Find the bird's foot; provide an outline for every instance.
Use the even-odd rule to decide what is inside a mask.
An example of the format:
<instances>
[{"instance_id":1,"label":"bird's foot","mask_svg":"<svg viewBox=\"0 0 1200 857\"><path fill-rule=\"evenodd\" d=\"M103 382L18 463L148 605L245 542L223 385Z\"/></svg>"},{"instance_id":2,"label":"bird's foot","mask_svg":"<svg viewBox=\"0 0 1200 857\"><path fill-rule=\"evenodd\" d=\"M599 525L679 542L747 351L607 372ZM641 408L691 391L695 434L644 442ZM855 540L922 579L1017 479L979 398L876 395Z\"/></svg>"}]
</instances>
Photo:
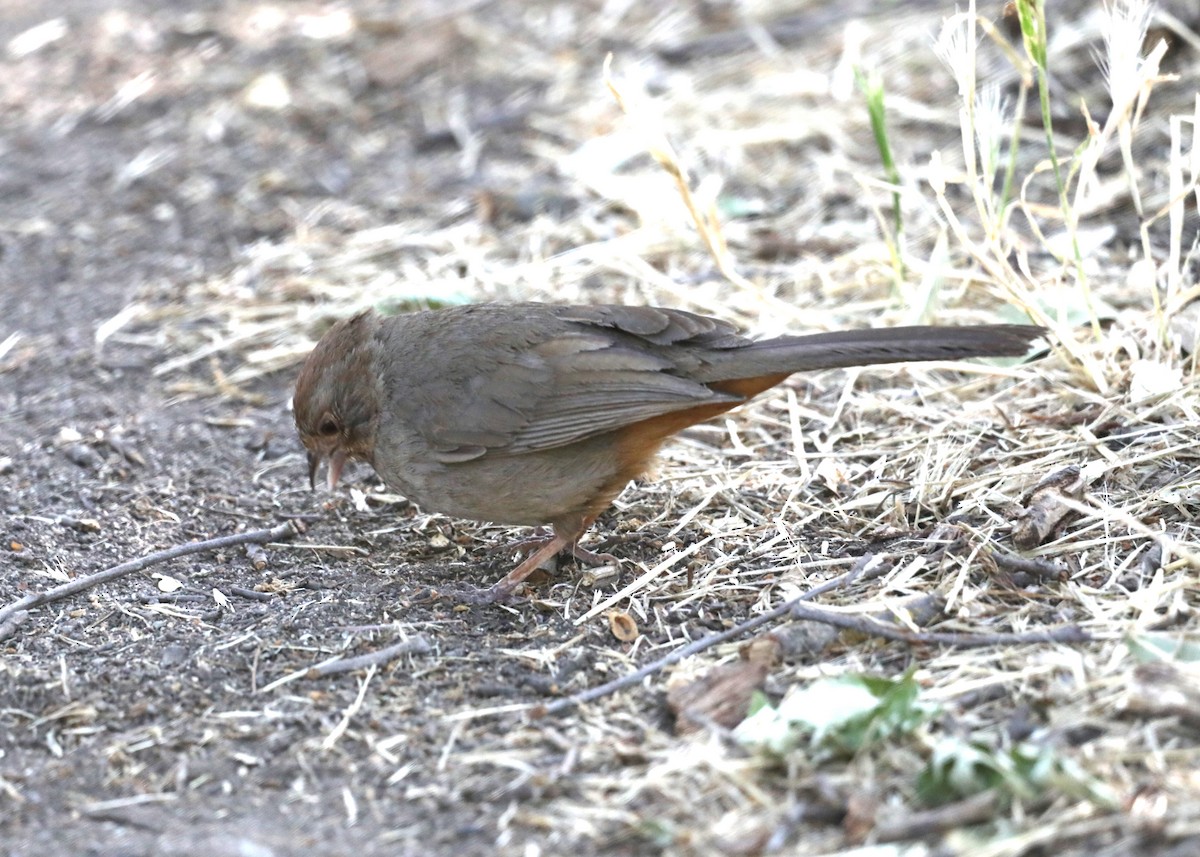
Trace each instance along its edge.
<instances>
[{"instance_id":1,"label":"bird's foot","mask_svg":"<svg viewBox=\"0 0 1200 857\"><path fill-rule=\"evenodd\" d=\"M571 555L580 562L590 566L598 566L612 564L619 564L619 559L612 554L605 552L595 552L582 547L578 543L574 543L569 548Z\"/></svg>"},{"instance_id":2,"label":"bird's foot","mask_svg":"<svg viewBox=\"0 0 1200 857\"><path fill-rule=\"evenodd\" d=\"M553 532L543 527L538 527L530 537L509 543L506 548L530 555L536 554L551 543L560 540ZM618 557L606 552L601 553L589 550L579 545L577 541L559 548L555 553L560 553L565 550L569 550L570 554L577 560L585 565L594 566L619 563ZM549 554L547 559L555 554Z\"/></svg>"}]
</instances>

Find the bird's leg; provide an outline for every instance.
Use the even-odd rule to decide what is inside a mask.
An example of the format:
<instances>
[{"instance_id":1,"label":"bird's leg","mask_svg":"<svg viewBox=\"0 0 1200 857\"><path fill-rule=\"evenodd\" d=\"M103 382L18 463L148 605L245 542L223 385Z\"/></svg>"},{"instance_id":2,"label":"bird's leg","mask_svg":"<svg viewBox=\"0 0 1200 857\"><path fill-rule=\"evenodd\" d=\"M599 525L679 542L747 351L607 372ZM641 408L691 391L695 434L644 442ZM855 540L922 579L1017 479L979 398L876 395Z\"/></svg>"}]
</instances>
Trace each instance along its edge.
<instances>
[{"instance_id":1,"label":"bird's leg","mask_svg":"<svg viewBox=\"0 0 1200 857\"><path fill-rule=\"evenodd\" d=\"M571 555L577 560L585 565L596 566L620 562L617 557L607 552L594 552L579 545L578 541L594 521L595 517L590 517L578 526L579 536L568 545L559 548L559 552L569 548ZM576 526L555 528L537 527L529 537L509 543L504 547L509 550L514 550L529 554L539 551L556 538L558 530L575 530ZM543 562L553 554L544 556Z\"/></svg>"},{"instance_id":2,"label":"bird's leg","mask_svg":"<svg viewBox=\"0 0 1200 857\"><path fill-rule=\"evenodd\" d=\"M617 558L609 554L592 552L579 546L578 541L594 520L595 515L553 524L552 534L538 536L518 542L516 548L534 548L523 561L507 575L490 588L459 594L461 600L471 603L493 603L506 601L523 581L548 560L565 550L569 550L574 557L585 564L596 565L618 562Z\"/></svg>"},{"instance_id":3,"label":"bird's leg","mask_svg":"<svg viewBox=\"0 0 1200 857\"><path fill-rule=\"evenodd\" d=\"M568 549L573 557L585 565L596 566L620 562L618 558L607 552L601 553L592 551L581 546L577 540L559 549L559 552ZM529 554L541 549L555 538L553 532L543 527L538 527L530 537L509 543L505 547L509 550L514 550Z\"/></svg>"},{"instance_id":4,"label":"bird's leg","mask_svg":"<svg viewBox=\"0 0 1200 857\"><path fill-rule=\"evenodd\" d=\"M488 590L493 600L500 601L506 598L535 570L543 563L567 548L575 558L586 564L595 565L617 562L616 558L608 554L599 554L580 547L577 542L594 521L596 516L590 515L553 523L552 536L539 540L530 540L528 544L540 544L537 548L507 575Z\"/></svg>"},{"instance_id":5,"label":"bird's leg","mask_svg":"<svg viewBox=\"0 0 1200 857\"><path fill-rule=\"evenodd\" d=\"M570 545L578 538L578 534L572 533L563 536L556 527L554 535L545 541L540 548L532 552L513 570L484 593L490 594L493 601L505 601L519 585L543 563Z\"/></svg>"}]
</instances>

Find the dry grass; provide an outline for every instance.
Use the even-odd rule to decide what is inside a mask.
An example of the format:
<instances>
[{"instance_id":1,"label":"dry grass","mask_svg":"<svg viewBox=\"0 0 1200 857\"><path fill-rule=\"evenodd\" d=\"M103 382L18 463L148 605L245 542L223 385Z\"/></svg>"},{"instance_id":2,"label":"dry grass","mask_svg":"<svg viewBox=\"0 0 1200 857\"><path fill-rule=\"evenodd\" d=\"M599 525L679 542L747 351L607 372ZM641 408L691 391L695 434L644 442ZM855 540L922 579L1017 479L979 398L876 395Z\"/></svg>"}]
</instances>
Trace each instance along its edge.
<instances>
[{"instance_id":1,"label":"dry grass","mask_svg":"<svg viewBox=\"0 0 1200 857\"><path fill-rule=\"evenodd\" d=\"M943 705L944 717L917 734L822 764L797 751L782 764L742 751L720 730L673 736L641 694L619 694L552 723L509 718L496 730L496 710L459 709L440 766L466 777L507 769L514 783L572 777L570 796L514 805L498 831L501 845L532 829L552 843L605 838L624 827L629 840L695 854L834 852L916 806L913 779L939 733L1006 747L1028 720L1031 740L1054 748L1117 798L1115 808L1054 789L994 809L989 825L948 832L950 851L1002 855L1082 848L1152 833L1168 842L1200 833L1196 736L1164 712L1122 713L1137 661L1128 641L1155 631L1195 640L1200 547L1195 511L1200 479L1192 301L1196 293L1197 36L1176 18L1156 20L1140 57L1175 27L1174 46L1155 70L1114 46L1110 80L1136 84L1111 95L1093 61L1098 39L1127 31L1093 10L1050 22L1050 96L1063 184L1060 194L1036 122L1038 94L1024 50L1011 32L983 31L964 12L948 24L941 64L930 38L948 9L832 22L808 7L809 36L798 46L760 26L757 42L679 65L614 53L611 78L628 111L621 114L588 52L550 58L542 43L512 41L502 62L552 81L555 110L533 116L522 162L500 162L480 188L476 212L426 203L392 225L356 230L352 212L310 211L284 240L247 247L239 268L191 287L176 306L145 308L108 336L131 336L152 322L177 355L157 368L182 393L235 395L268 373L294 368L328 321L367 305L506 299L664 304L724 316L760 332L916 322L969 323L1028 313L1053 327L1053 353L1026 366L928 366L804 376L717 424L697 428L667 450L658 474L625 493L603 526L645 536L631 547L620 599L612 586L578 590L542 606L582 623L621 609L648 634L598 653L593 684L677 646L673 611L720 623L754 614L875 553L891 570L825 597L823 604L873 615L911 594L936 595L947 630L1021 630L1076 624L1093 637L1089 645L907 651L872 639L833 638L818 656L794 657L770 670L766 690L775 696L822 675L899 675L911 662L925 698ZM1080 490L1051 500L1070 516L1028 552L1068 570L1060 581L1013 580L987 560L994 545L1011 550L1011 532L1036 484L1067 465L1080 468ZM852 68L878 69L902 186L885 184ZM1024 75L1028 116L1006 209L999 190L1013 121L995 106L1001 87L1011 105ZM730 644L683 663L652 684L681 683L737 656ZM686 42L686 23L665 10L637 25ZM546 741L569 749L570 765L549 775L540 764ZM554 662L563 640L515 649L510 657ZM902 202L903 235L891 233L893 191ZM707 240L681 200L679 182L690 191ZM557 214L552 193L566 193L577 207ZM555 178L527 186L530 163ZM1161 79L1168 65L1192 86ZM480 70L501 58L481 51Z\"/></svg>"}]
</instances>

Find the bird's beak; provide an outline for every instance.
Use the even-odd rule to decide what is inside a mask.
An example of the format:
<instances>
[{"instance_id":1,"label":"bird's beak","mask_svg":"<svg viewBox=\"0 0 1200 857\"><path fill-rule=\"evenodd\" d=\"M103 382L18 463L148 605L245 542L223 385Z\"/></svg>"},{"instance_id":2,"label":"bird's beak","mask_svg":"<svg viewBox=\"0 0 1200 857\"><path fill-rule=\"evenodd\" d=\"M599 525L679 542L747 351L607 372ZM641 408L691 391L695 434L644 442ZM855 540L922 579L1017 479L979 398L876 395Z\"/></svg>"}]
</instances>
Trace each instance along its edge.
<instances>
[{"instance_id":1,"label":"bird's beak","mask_svg":"<svg viewBox=\"0 0 1200 857\"><path fill-rule=\"evenodd\" d=\"M320 464L321 458L319 454L311 450L307 450L307 460L310 483L310 489L315 491L316 474Z\"/></svg>"},{"instance_id":2,"label":"bird's beak","mask_svg":"<svg viewBox=\"0 0 1200 857\"><path fill-rule=\"evenodd\" d=\"M347 460L347 454L341 450L336 450L330 455L327 473L327 482L329 490L332 491L336 488L343 468Z\"/></svg>"},{"instance_id":3,"label":"bird's beak","mask_svg":"<svg viewBox=\"0 0 1200 857\"><path fill-rule=\"evenodd\" d=\"M344 466L348 458L347 454L341 450L335 450L328 456L327 487L331 491L336 488ZM310 485L311 489L315 490L316 476L323 456L318 452L307 451L307 459Z\"/></svg>"}]
</instances>

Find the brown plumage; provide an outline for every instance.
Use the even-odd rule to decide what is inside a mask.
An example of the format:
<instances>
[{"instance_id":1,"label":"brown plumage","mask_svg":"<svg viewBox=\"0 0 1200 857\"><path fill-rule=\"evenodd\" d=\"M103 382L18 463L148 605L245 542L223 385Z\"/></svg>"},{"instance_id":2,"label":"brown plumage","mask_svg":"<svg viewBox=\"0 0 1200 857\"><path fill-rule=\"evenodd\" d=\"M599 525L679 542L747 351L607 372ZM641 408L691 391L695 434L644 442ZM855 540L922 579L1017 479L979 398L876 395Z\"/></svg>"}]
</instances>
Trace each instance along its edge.
<instances>
[{"instance_id":1,"label":"brown plumage","mask_svg":"<svg viewBox=\"0 0 1200 857\"><path fill-rule=\"evenodd\" d=\"M1043 329L1031 326L906 327L785 336L757 341L739 335L730 323L678 310L619 306L564 306L530 303L473 305L387 317L368 311L335 324L310 354L298 378L294 398L295 422L308 455L311 481L322 459L329 462L329 485L334 487L346 460L368 461L385 482L428 511L507 524L553 526L554 536L489 591L490 597L504 598L545 559L574 543L631 479L641 475L663 442L680 430L731 409L799 371L888 363L1024 355Z\"/></svg>"}]
</instances>

